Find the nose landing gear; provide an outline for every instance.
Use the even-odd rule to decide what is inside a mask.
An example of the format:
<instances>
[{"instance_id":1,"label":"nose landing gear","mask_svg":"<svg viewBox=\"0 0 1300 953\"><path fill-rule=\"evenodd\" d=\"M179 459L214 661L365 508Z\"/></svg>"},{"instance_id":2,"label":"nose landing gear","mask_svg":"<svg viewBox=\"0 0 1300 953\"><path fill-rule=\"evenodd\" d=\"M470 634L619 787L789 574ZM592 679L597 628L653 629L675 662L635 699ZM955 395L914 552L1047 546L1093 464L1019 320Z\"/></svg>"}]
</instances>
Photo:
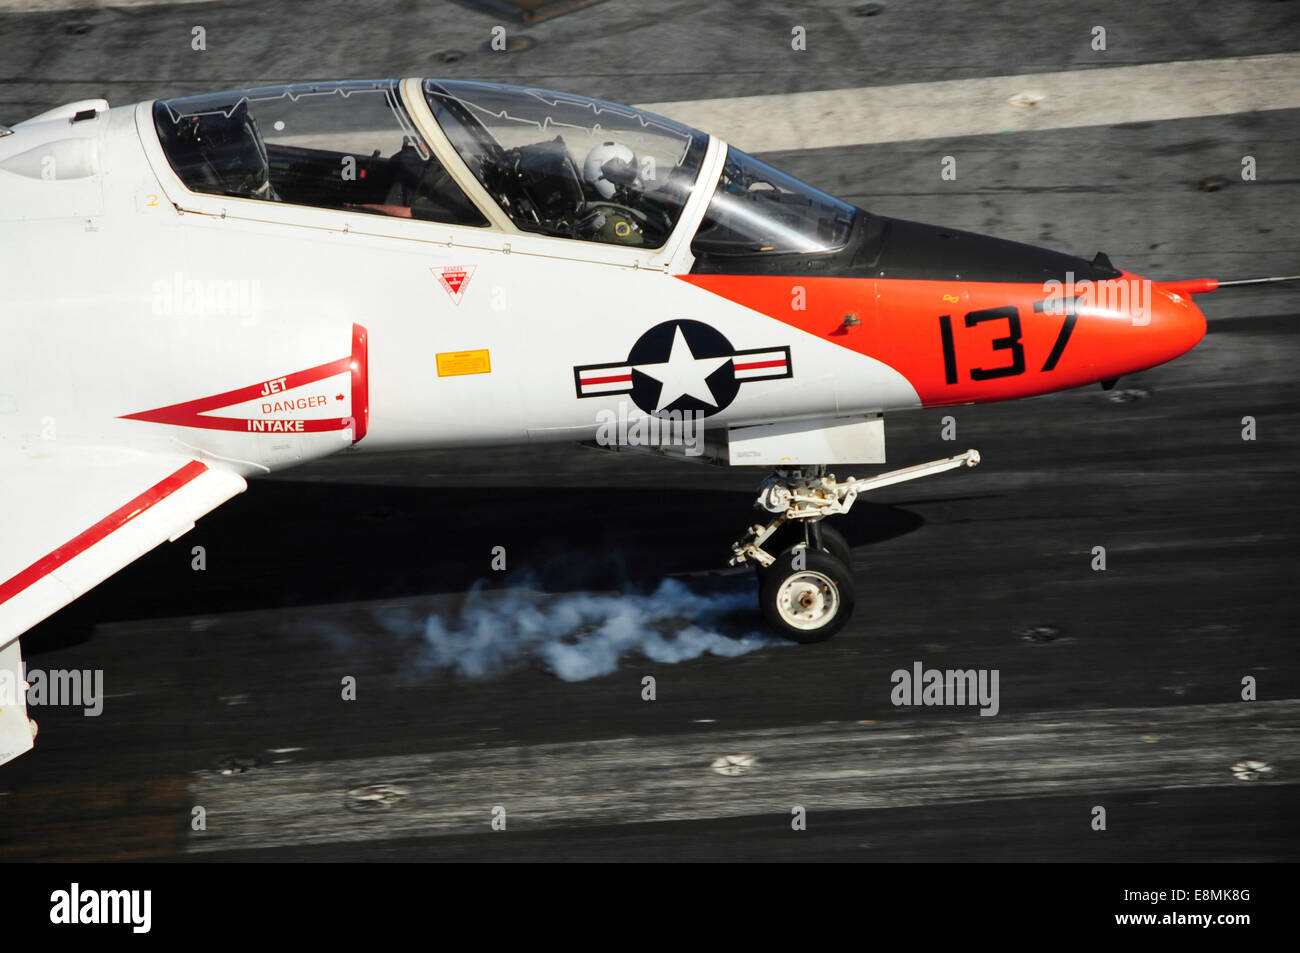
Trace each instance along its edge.
<instances>
[{"instance_id":1,"label":"nose landing gear","mask_svg":"<svg viewBox=\"0 0 1300 953\"><path fill-rule=\"evenodd\" d=\"M851 571L851 551L843 535L822 522L826 517L847 513L860 493L963 467L977 466L981 455L972 449L956 456L885 473L871 478L839 481L822 466L775 471L762 482L755 507L777 515L767 524L751 525L745 536L732 545L731 565L753 564L758 572L760 609L769 625L779 635L803 644L828 640L850 620L855 604L855 588ZM786 526L801 528L803 537L774 556L763 548Z\"/></svg>"}]
</instances>

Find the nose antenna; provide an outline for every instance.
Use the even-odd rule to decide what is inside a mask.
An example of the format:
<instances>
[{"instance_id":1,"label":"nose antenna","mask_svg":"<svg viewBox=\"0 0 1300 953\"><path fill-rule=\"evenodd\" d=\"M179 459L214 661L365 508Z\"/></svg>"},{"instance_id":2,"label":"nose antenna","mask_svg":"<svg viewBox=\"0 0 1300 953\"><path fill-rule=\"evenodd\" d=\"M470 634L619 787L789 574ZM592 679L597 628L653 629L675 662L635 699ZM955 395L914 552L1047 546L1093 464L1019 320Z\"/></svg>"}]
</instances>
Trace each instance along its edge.
<instances>
[{"instance_id":1,"label":"nose antenna","mask_svg":"<svg viewBox=\"0 0 1300 953\"><path fill-rule=\"evenodd\" d=\"M1296 281L1300 280L1300 275L1229 280L1223 281L1211 278L1205 278L1159 283L1161 288L1174 293L1191 295L1207 293L1223 288L1251 286Z\"/></svg>"}]
</instances>

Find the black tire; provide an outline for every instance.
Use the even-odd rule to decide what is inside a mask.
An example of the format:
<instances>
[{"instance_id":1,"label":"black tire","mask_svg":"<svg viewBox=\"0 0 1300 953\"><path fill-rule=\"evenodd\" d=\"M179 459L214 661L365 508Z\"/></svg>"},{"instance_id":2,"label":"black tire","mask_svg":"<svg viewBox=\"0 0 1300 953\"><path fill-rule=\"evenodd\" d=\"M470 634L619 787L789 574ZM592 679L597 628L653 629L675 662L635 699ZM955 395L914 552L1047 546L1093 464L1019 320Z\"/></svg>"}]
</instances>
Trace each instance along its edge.
<instances>
[{"instance_id":1,"label":"black tire","mask_svg":"<svg viewBox=\"0 0 1300 953\"><path fill-rule=\"evenodd\" d=\"M828 524L826 520L822 520L819 525L823 550L831 555L847 568L851 569L853 564L851 549L844 535Z\"/></svg>"},{"instance_id":2,"label":"black tire","mask_svg":"<svg viewBox=\"0 0 1300 953\"><path fill-rule=\"evenodd\" d=\"M846 567L851 569L853 564L851 548L842 533L832 527L824 518L819 524L822 540L822 550L833 556ZM784 523L763 546L769 552L792 549L804 541L804 528L798 520ZM766 575L767 570L759 568L760 577Z\"/></svg>"},{"instance_id":3,"label":"black tire","mask_svg":"<svg viewBox=\"0 0 1300 953\"><path fill-rule=\"evenodd\" d=\"M786 639L804 644L820 642L833 637L849 620L854 609L855 593L850 571L842 562L829 554L801 548L783 552L760 577L760 608L765 619L774 632ZM796 568L796 558L800 561L800 568Z\"/></svg>"}]
</instances>

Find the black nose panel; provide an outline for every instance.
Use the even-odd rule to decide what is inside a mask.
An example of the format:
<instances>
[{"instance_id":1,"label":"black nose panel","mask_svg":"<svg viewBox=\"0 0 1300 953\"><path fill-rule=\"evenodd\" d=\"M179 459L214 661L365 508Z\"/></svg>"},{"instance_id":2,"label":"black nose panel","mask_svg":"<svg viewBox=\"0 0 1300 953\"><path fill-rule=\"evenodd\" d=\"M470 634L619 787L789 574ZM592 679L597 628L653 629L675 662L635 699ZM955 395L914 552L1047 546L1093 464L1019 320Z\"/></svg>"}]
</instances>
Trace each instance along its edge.
<instances>
[{"instance_id":1,"label":"black nose panel","mask_svg":"<svg viewBox=\"0 0 1300 953\"><path fill-rule=\"evenodd\" d=\"M1053 279L1064 282L1069 272L1075 280L1102 280L1118 277L1119 273L1102 254L1092 261L1039 247L942 227L896 219L881 219L881 230L874 259L861 263L863 277L897 278L986 282L1041 283Z\"/></svg>"},{"instance_id":2,"label":"black nose panel","mask_svg":"<svg viewBox=\"0 0 1300 953\"><path fill-rule=\"evenodd\" d=\"M834 252L801 254L756 254L698 257L691 271L700 274L774 275L1023 283L1042 283L1053 279L1064 283L1071 272L1074 280L1107 280L1121 275L1101 253L1093 261L1034 246L942 227L880 216L858 209L851 234L845 247Z\"/></svg>"}]
</instances>

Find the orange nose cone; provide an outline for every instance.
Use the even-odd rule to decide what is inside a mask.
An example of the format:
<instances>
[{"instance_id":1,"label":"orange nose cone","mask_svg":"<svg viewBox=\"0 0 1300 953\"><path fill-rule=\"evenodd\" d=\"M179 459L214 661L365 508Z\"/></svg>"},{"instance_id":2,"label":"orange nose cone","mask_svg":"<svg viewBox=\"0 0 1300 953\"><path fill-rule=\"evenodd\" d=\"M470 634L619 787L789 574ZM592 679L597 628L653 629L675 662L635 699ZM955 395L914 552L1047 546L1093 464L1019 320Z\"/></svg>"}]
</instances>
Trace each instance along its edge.
<instances>
[{"instance_id":1,"label":"orange nose cone","mask_svg":"<svg viewBox=\"0 0 1300 953\"><path fill-rule=\"evenodd\" d=\"M1189 295L1183 295L1154 286L1151 296L1151 324L1147 331L1147 346L1151 352L1148 366L1153 366L1173 359L1189 351L1201 341L1206 332L1206 318Z\"/></svg>"},{"instance_id":2,"label":"orange nose cone","mask_svg":"<svg viewBox=\"0 0 1300 953\"><path fill-rule=\"evenodd\" d=\"M1088 356L1099 379L1114 378L1138 372L1172 360L1192 349L1205 336L1206 318L1192 302L1191 296L1166 289L1138 276L1126 274L1123 279L1099 283L1088 290L1082 301L1082 312L1097 334L1095 348Z\"/></svg>"}]
</instances>

